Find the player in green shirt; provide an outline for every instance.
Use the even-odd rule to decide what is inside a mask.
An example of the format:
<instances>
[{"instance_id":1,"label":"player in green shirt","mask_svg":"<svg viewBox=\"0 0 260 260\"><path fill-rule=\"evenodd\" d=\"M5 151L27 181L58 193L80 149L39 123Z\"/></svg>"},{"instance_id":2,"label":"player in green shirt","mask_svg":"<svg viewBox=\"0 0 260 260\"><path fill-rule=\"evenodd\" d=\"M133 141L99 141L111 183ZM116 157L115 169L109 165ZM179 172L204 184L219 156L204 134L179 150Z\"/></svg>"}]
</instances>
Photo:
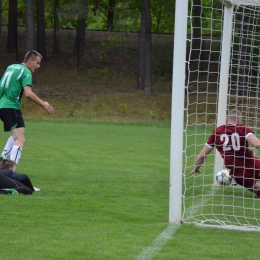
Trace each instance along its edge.
<instances>
[{"instance_id":1,"label":"player in green shirt","mask_svg":"<svg viewBox=\"0 0 260 260\"><path fill-rule=\"evenodd\" d=\"M39 68L42 59L42 55L36 51L32 50L25 54L24 60L22 64L13 64L8 67L0 79L0 118L4 124L4 132L10 131L12 135L8 140L5 147L0 160L6 158L10 153L10 159L14 161L18 164L25 141L24 133L25 131L25 126L21 110L21 99L24 94L28 99L44 108L50 114L54 113L54 109L52 107L49 103L42 100L31 90L32 82L32 72Z\"/></svg>"}]
</instances>

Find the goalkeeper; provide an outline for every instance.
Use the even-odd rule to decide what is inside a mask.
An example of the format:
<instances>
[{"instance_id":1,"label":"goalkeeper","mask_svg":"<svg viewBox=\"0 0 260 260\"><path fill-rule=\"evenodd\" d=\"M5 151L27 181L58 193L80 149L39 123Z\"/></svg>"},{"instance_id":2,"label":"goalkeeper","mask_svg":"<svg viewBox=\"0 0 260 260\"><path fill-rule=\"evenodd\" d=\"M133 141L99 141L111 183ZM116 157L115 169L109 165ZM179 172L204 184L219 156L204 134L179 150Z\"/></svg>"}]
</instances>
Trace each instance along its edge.
<instances>
[{"instance_id":1,"label":"goalkeeper","mask_svg":"<svg viewBox=\"0 0 260 260\"><path fill-rule=\"evenodd\" d=\"M224 161L226 168L230 169L230 175L235 179L236 183L255 193L260 198L260 184L258 181L260 178L260 160L254 156L252 151L249 148L249 143L258 150L260 150L260 141L254 134L251 128L242 124L242 115L240 111L235 109L229 111L226 121L226 124L218 127L213 131L205 145L200 152L196 160L194 169L189 174L200 173L199 168L204 162L209 153L216 147Z\"/></svg>"}]
</instances>

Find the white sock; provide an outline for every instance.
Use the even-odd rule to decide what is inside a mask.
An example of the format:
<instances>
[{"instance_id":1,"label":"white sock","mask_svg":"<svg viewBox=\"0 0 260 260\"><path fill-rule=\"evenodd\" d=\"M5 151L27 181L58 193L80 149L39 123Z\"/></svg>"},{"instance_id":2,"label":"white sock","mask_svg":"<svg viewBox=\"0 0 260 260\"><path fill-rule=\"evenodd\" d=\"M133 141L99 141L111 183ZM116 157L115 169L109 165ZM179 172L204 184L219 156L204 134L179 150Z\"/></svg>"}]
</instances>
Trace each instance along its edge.
<instances>
[{"instance_id":1,"label":"white sock","mask_svg":"<svg viewBox=\"0 0 260 260\"><path fill-rule=\"evenodd\" d=\"M21 156L22 150L19 146L14 145L11 151L10 158L12 160L16 162L17 165Z\"/></svg>"},{"instance_id":2,"label":"white sock","mask_svg":"<svg viewBox=\"0 0 260 260\"><path fill-rule=\"evenodd\" d=\"M14 140L13 136L10 136L6 143L6 144L2 153L2 157L5 159L7 158L11 151L14 144Z\"/></svg>"}]
</instances>

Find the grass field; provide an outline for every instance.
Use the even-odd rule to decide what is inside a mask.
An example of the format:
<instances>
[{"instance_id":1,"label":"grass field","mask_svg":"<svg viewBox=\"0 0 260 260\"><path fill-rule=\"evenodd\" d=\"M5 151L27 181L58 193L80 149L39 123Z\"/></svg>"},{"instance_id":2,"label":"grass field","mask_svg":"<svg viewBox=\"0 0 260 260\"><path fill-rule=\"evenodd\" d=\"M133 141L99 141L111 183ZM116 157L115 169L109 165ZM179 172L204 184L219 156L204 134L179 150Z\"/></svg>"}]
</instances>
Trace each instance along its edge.
<instances>
[{"instance_id":1,"label":"grass field","mask_svg":"<svg viewBox=\"0 0 260 260\"><path fill-rule=\"evenodd\" d=\"M17 171L28 174L34 186L41 188L41 191L30 196L0 196L1 212L1 234L0 243L1 259L28 259L105 259L184 259L206 259L258 259L258 249L259 233L197 228L192 225L173 226L168 224L170 126L161 124L98 123L32 120L26 120L26 144ZM2 132L0 145L4 145L8 135Z\"/></svg>"}]
</instances>

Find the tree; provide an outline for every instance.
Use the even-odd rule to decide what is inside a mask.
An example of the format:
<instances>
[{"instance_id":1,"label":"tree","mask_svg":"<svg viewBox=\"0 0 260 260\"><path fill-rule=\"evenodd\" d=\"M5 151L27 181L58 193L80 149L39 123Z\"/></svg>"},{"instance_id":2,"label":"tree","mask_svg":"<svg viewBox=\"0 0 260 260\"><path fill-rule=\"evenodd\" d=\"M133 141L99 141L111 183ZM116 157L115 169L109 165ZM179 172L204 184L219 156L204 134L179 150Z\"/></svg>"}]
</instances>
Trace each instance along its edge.
<instances>
[{"instance_id":1,"label":"tree","mask_svg":"<svg viewBox=\"0 0 260 260\"><path fill-rule=\"evenodd\" d=\"M85 35L86 25L87 13L88 1L86 0L80 0L79 5L80 11L78 14L77 24L76 31L76 36L74 48L74 53L79 57L83 56L85 52Z\"/></svg>"},{"instance_id":2,"label":"tree","mask_svg":"<svg viewBox=\"0 0 260 260\"><path fill-rule=\"evenodd\" d=\"M45 26L44 7L44 0L36 0L36 11L37 29L37 51L40 52L43 58L43 61L45 61L47 57L46 48L46 41Z\"/></svg>"},{"instance_id":3,"label":"tree","mask_svg":"<svg viewBox=\"0 0 260 260\"><path fill-rule=\"evenodd\" d=\"M27 52L34 49L35 43L35 35L34 16L34 0L26 0L25 4L26 22L26 41L25 45L26 51ZM32 79L33 84L36 84L36 74L34 73L33 72Z\"/></svg>"},{"instance_id":4,"label":"tree","mask_svg":"<svg viewBox=\"0 0 260 260\"><path fill-rule=\"evenodd\" d=\"M76 17L77 19L76 30L76 34L74 46L74 53L79 57L84 55L85 49L85 35L86 25L88 6L88 0L81 0L77 1L69 1L69 3L61 8L59 8L59 16L62 20L70 22L75 20Z\"/></svg>"},{"instance_id":5,"label":"tree","mask_svg":"<svg viewBox=\"0 0 260 260\"><path fill-rule=\"evenodd\" d=\"M9 1L9 5L8 20L8 28L7 45L7 52L15 52L17 49L17 0L11 0L13 1Z\"/></svg>"},{"instance_id":6,"label":"tree","mask_svg":"<svg viewBox=\"0 0 260 260\"><path fill-rule=\"evenodd\" d=\"M59 41L59 21L58 14L59 4L59 0L54 0L54 29L53 46L53 53L58 54L60 52Z\"/></svg>"},{"instance_id":7,"label":"tree","mask_svg":"<svg viewBox=\"0 0 260 260\"><path fill-rule=\"evenodd\" d=\"M150 94L151 92L152 87L151 72L151 19L150 4L150 0L142 0L141 17L141 23L139 35L139 58L138 71L137 88L140 89L144 90L146 94Z\"/></svg>"},{"instance_id":8,"label":"tree","mask_svg":"<svg viewBox=\"0 0 260 260\"><path fill-rule=\"evenodd\" d=\"M116 2L115 0L109 0L108 12L107 19L107 31L113 31L114 25L114 10Z\"/></svg>"},{"instance_id":9,"label":"tree","mask_svg":"<svg viewBox=\"0 0 260 260\"><path fill-rule=\"evenodd\" d=\"M100 4L102 0L95 0L95 4L93 8L90 10L93 11L94 15L95 17L97 13L97 11L100 7Z\"/></svg>"},{"instance_id":10,"label":"tree","mask_svg":"<svg viewBox=\"0 0 260 260\"><path fill-rule=\"evenodd\" d=\"M154 32L158 33L160 32L169 33L173 33L174 23L175 1L176 0L153 0L151 3L152 24L153 33Z\"/></svg>"},{"instance_id":11,"label":"tree","mask_svg":"<svg viewBox=\"0 0 260 260\"><path fill-rule=\"evenodd\" d=\"M116 0L108 0L108 5L106 9L107 9L107 15L106 23L107 31L113 31L114 25L114 11L116 3ZM97 13L98 8L99 9L104 13L106 13L100 6L102 1L103 0L95 0L95 4L93 8L91 10L94 14L95 17Z\"/></svg>"},{"instance_id":12,"label":"tree","mask_svg":"<svg viewBox=\"0 0 260 260\"><path fill-rule=\"evenodd\" d=\"M26 0L26 4L25 8L26 14L26 51L27 52L33 49L34 49L35 38L35 34L34 17L34 0Z\"/></svg>"}]
</instances>

